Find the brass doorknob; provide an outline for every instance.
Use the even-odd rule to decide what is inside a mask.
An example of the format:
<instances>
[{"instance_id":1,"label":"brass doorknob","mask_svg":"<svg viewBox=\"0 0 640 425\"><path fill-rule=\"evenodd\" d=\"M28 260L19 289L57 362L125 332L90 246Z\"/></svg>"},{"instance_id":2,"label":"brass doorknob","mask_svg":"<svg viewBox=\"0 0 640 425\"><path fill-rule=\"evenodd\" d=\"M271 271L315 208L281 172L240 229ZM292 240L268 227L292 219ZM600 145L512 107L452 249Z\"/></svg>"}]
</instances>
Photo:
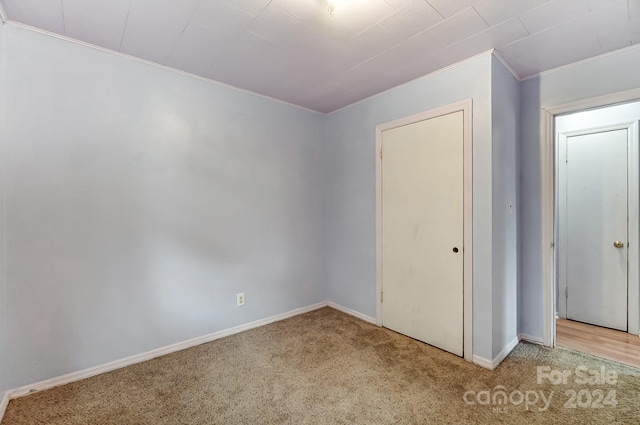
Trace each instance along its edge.
<instances>
[{"instance_id":1,"label":"brass doorknob","mask_svg":"<svg viewBox=\"0 0 640 425\"><path fill-rule=\"evenodd\" d=\"M618 248L622 248L624 247L624 243L621 241L615 241L613 244L614 247Z\"/></svg>"}]
</instances>

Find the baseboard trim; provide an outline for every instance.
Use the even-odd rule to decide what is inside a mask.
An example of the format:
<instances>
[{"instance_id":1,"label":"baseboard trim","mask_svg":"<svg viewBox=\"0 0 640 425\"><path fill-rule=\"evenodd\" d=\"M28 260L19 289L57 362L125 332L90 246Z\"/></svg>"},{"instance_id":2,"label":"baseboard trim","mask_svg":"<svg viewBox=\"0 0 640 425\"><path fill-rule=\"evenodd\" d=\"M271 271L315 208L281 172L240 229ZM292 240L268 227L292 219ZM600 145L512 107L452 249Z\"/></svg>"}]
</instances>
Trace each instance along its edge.
<instances>
[{"instance_id":1,"label":"baseboard trim","mask_svg":"<svg viewBox=\"0 0 640 425\"><path fill-rule=\"evenodd\" d=\"M493 360L494 368L493 366L492 370L496 368L511 352L517 346L520 341L520 339L517 335L513 340L508 343L503 349Z\"/></svg>"},{"instance_id":2,"label":"baseboard trim","mask_svg":"<svg viewBox=\"0 0 640 425\"><path fill-rule=\"evenodd\" d=\"M493 367L493 362L490 360L484 358L477 355L473 355L472 360L473 363L477 365L486 369L492 370L496 367Z\"/></svg>"},{"instance_id":3,"label":"baseboard trim","mask_svg":"<svg viewBox=\"0 0 640 425\"><path fill-rule=\"evenodd\" d=\"M326 301L287 312L233 327L202 336L156 349L101 365L89 368L7 391L5 398L9 400L44 390L49 389L84 379L131 365L146 361L218 339L289 318L328 306Z\"/></svg>"},{"instance_id":4,"label":"baseboard trim","mask_svg":"<svg viewBox=\"0 0 640 425\"><path fill-rule=\"evenodd\" d=\"M511 352L517 345L520 341L519 337L515 337L512 341L508 343L500 353L491 360L486 359L482 357L474 355L473 358L473 363L477 365L487 369L492 370L496 369L500 364Z\"/></svg>"},{"instance_id":5,"label":"baseboard trim","mask_svg":"<svg viewBox=\"0 0 640 425\"><path fill-rule=\"evenodd\" d=\"M4 415L10 399L10 396L9 391L5 391L3 395L1 400L0 401L0 422L2 422L2 419Z\"/></svg>"},{"instance_id":6,"label":"baseboard trim","mask_svg":"<svg viewBox=\"0 0 640 425\"><path fill-rule=\"evenodd\" d=\"M520 340L536 344L543 345L544 345L544 340L543 338L521 333L519 336Z\"/></svg>"},{"instance_id":7,"label":"baseboard trim","mask_svg":"<svg viewBox=\"0 0 640 425\"><path fill-rule=\"evenodd\" d=\"M364 314L357 311L332 302L328 302L328 307L329 307L355 317L369 323L376 324L376 319L370 316Z\"/></svg>"}]
</instances>

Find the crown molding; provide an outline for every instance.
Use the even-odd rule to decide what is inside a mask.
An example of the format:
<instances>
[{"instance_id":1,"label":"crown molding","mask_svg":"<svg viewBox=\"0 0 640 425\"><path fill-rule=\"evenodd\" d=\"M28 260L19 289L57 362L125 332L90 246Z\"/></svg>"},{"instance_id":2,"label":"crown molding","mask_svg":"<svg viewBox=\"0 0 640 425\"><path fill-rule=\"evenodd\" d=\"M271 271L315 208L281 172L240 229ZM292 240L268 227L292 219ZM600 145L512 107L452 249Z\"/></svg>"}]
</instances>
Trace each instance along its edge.
<instances>
[{"instance_id":1,"label":"crown molding","mask_svg":"<svg viewBox=\"0 0 640 425\"><path fill-rule=\"evenodd\" d=\"M215 80L164 65L124 53L102 47L66 36L38 28L11 20L7 20L5 23L12 26L38 33L74 44L82 46L137 62L200 80L237 91L303 110L317 114L326 115L322 112L283 100L249 90L241 88Z\"/></svg>"}]
</instances>

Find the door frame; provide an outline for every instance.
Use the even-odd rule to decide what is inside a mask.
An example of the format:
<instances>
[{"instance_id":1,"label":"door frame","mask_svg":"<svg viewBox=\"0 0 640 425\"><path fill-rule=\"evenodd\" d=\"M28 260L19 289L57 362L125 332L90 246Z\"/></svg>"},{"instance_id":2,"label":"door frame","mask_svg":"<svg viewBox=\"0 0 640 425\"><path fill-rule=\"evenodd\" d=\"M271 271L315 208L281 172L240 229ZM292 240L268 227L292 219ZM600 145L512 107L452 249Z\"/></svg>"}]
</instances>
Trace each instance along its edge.
<instances>
[{"instance_id":1,"label":"door frame","mask_svg":"<svg viewBox=\"0 0 640 425\"><path fill-rule=\"evenodd\" d=\"M540 143L541 165L541 194L542 230L540 250L541 256L543 339L543 344L547 346L556 346L555 310L556 302L556 258L555 240L556 236L555 221L556 214L555 195L555 169L555 127L554 122L557 115L565 114L636 101L640 101L640 89L632 89L564 104L552 105L540 108ZM628 332L638 334L639 323L629 323ZM638 294L629 292L629 299L639 299ZM636 305L634 308L637 312L640 306ZM629 262L637 268L637 263Z\"/></svg>"},{"instance_id":2,"label":"door frame","mask_svg":"<svg viewBox=\"0 0 640 425\"><path fill-rule=\"evenodd\" d=\"M558 248L555 255L557 278L556 283L558 290L555 294L562 294L566 289L566 281L560 280L564 273L560 266L564 263L566 267L566 259L561 263L560 258L565 254L562 250L566 245L566 231L561 227L562 221L560 215L561 211L566 211L565 201L559 196L563 185L561 181L562 176L561 172L565 166L558 159L562 157L560 150L568 137L619 130L627 130L627 240L628 244L627 251L627 332L632 333L637 333L637 327L632 331L632 322L637 322L638 301L635 310L632 301L632 294L638 294L638 263L632 264L631 258L638 258L638 223L640 219L638 212L638 171L639 165L638 152L638 120L635 121L624 121L611 125L599 126L564 132L555 134L555 155L556 160L555 199L556 210L555 219L555 244ZM558 317L566 319L566 301L564 305L559 297L555 304Z\"/></svg>"},{"instance_id":3,"label":"door frame","mask_svg":"<svg viewBox=\"0 0 640 425\"><path fill-rule=\"evenodd\" d=\"M382 309L382 292L383 288L382 273L382 132L391 129L461 111L463 112L463 269L463 355L464 359L471 362L473 358L472 336L473 326L472 304L473 300L473 260L472 227L473 222L472 207L472 185L473 171L472 142L473 126L472 113L473 106L472 99L463 101L412 115L376 126L375 154L376 194L376 324L382 326L383 322Z\"/></svg>"}]
</instances>

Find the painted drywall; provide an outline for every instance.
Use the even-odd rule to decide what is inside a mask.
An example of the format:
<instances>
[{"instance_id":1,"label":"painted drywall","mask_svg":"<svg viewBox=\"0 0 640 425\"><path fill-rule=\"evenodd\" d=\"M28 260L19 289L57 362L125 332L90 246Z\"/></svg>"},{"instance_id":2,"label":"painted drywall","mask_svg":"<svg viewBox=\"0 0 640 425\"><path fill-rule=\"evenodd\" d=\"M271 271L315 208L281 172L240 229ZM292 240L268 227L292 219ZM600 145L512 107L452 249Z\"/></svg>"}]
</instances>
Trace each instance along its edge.
<instances>
[{"instance_id":1,"label":"painted drywall","mask_svg":"<svg viewBox=\"0 0 640 425\"><path fill-rule=\"evenodd\" d=\"M6 94L5 93L4 79L5 71L5 25L0 19L0 242L4 240L5 227L4 214L4 196L2 196L2 190L4 183L4 179L2 173L4 169L4 160L5 156L3 151L4 141L6 137L4 115ZM7 307L6 298L6 289L4 256L4 244L0 243L0 398L4 391L8 389L6 385L6 368L7 364L6 357L7 352L6 331L6 323L7 319L6 312Z\"/></svg>"},{"instance_id":2,"label":"painted drywall","mask_svg":"<svg viewBox=\"0 0 640 425\"><path fill-rule=\"evenodd\" d=\"M542 213L541 184L541 171L540 112L542 108L560 105L640 87L640 46L635 46L603 56L546 72L537 77L521 82L520 87L521 111L520 183L519 248L519 333L539 339L543 339Z\"/></svg>"},{"instance_id":3,"label":"painted drywall","mask_svg":"<svg viewBox=\"0 0 640 425\"><path fill-rule=\"evenodd\" d=\"M492 244L491 93L491 54L485 54L348 107L329 115L326 120L327 176L325 186L327 248L327 292L329 300L375 318L376 310L375 275L375 130L377 125L467 99L473 98L473 225L474 285L473 294L474 354L487 359L492 359L492 309L492 263L491 248Z\"/></svg>"},{"instance_id":4,"label":"painted drywall","mask_svg":"<svg viewBox=\"0 0 640 425\"><path fill-rule=\"evenodd\" d=\"M495 56L493 56L491 77L492 151L492 200L493 204L492 235L492 272L493 276L492 297L492 326L493 330L492 341L493 359L497 356L517 338L517 208L517 149L519 114L519 83L516 79Z\"/></svg>"},{"instance_id":5,"label":"painted drywall","mask_svg":"<svg viewBox=\"0 0 640 425\"><path fill-rule=\"evenodd\" d=\"M1 78L6 109L2 141L5 211L4 230L6 291L6 371L0 389L13 388L101 364L326 300L323 269L323 116L296 107L8 24L3 31L5 66ZM235 304L236 292L246 293L246 306L238 308Z\"/></svg>"},{"instance_id":6,"label":"painted drywall","mask_svg":"<svg viewBox=\"0 0 640 425\"><path fill-rule=\"evenodd\" d=\"M584 111L558 116L555 123L555 132L560 133L571 132L598 127L611 126L640 120L640 101L631 101L631 102L620 104Z\"/></svg>"}]
</instances>

